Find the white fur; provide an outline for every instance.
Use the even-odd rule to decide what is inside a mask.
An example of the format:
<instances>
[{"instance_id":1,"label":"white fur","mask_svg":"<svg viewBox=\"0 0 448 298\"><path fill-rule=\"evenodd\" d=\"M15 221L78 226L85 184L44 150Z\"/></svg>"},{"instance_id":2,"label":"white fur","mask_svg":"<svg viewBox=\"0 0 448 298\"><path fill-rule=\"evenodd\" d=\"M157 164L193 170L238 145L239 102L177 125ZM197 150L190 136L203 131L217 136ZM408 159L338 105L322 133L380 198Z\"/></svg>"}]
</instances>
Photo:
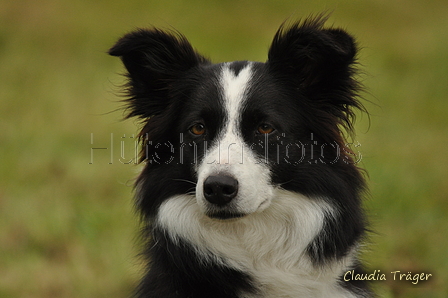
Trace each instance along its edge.
<instances>
[{"instance_id":1,"label":"white fur","mask_svg":"<svg viewBox=\"0 0 448 298\"><path fill-rule=\"evenodd\" d=\"M206 200L203 194L203 183L209 175L224 174L229 175L237 179L239 184L237 197L230 202L228 208L237 213L248 214L262 210L268 206L272 198L273 188L270 184L269 178L270 171L268 165L254 155L250 149L244 142L239 131L239 124L241 117L241 112L244 105L246 92L252 76L251 67L249 63L245 68L241 70L237 76L225 64L223 67L220 81L225 109L228 121L222 130L213 147L209 149L206 155L197 169L198 179L196 189L196 197L202 212L216 208Z\"/></svg>"},{"instance_id":2,"label":"white fur","mask_svg":"<svg viewBox=\"0 0 448 298\"><path fill-rule=\"evenodd\" d=\"M254 213L241 218L230 220L218 220L207 217L200 209L194 196L186 195L176 196L164 202L161 206L156 220L156 224L167 231L172 240L176 242L180 239L191 244L206 261L223 262L228 266L248 273L253 276L260 290L261 295L252 296L242 293L241 297L247 298L316 297L355 297L337 285L338 277L350 268L353 258L350 254L341 261L335 262L325 267L315 268L306 253L306 248L322 228L325 214L332 214L333 210L324 200L308 198L302 195L279 189L276 189L271 205L263 211Z\"/></svg>"},{"instance_id":3,"label":"white fur","mask_svg":"<svg viewBox=\"0 0 448 298\"><path fill-rule=\"evenodd\" d=\"M240 298L249 298L350 297L355 297L338 285L338 277L350 268L354 256L350 254L342 260L317 268L312 263L306 252L308 246L322 229L326 215L332 215L335 211L324 199L310 198L271 185L269 165L254 154L243 140L240 131L241 112L244 106L246 92L250 85L252 74L251 65L249 64L236 75L225 64L222 69L221 79L222 95L228 121L221 131L215 144L207 153L197 168L198 179L196 189L196 195L177 195L163 202L159 210L155 224L166 231L175 243L181 240L190 243L205 262L216 262L247 273L253 277L259 292L256 296L246 293L240 293ZM203 197L203 184L206 178L217 174L230 175L238 180L238 195L225 207L246 215L241 218L226 220L213 219L207 216L207 212L216 208Z\"/></svg>"}]
</instances>

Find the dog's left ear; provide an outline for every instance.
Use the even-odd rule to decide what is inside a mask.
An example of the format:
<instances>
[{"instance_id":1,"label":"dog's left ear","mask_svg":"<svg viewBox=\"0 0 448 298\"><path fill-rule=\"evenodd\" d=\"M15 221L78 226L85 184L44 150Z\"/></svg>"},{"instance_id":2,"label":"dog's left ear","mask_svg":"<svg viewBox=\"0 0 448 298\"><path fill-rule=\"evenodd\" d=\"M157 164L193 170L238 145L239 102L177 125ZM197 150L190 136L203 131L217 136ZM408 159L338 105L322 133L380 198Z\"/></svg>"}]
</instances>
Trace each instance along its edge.
<instances>
[{"instance_id":1,"label":"dog's left ear","mask_svg":"<svg viewBox=\"0 0 448 298\"><path fill-rule=\"evenodd\" d=\"M338 86L353 74L352 65L355 61L357 50L354 40L350 35L341 29L324 29L323 26L328 17L323 16L319 16L314 18L309 18L302 22L295 23L288 28L280 27L275 36L269 51L268 58L268 65L273 71L284 75L298 83L300 88L308 94L313 93L320 90L327 91Z\"/></svg>"},{"instance_id":2,"label":"dog's left ear","mask_svg":"<svg viewBox=\"0 0 448 298\"><path fill-rule=\"evenodd\" d=\"M270 70L281 80L289 83L313 103L315 107L326 111L331 115L339 118L339 123L350 129L351 125L350 118L354 115L351 108L355 107L363 110L362 104L355 98L360 88L359 84L354 77L356 72L355 66L356 62L357 47L353 37L341 29L327 29L323 27L328 17L321 15L294 24L288 28L280 27L275 36L269 51L267 64Z\"/></svg>"}]
</instances>

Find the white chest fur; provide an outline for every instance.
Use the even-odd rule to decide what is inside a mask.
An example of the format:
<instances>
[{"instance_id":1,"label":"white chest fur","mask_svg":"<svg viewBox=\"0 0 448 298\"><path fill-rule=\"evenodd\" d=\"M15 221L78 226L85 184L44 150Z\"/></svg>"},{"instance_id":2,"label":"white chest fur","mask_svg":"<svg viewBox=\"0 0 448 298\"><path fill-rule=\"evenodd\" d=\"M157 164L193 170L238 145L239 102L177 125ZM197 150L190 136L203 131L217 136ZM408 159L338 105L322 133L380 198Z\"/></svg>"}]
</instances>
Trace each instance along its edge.
<instances>
[{"instance_id":1,"label":"white chest fur","mask_svg":"<svg viewBox=\"0 0 448 298\"><path fill-rule=\"evenodd\" d=\"M264 297L268 298L295 297L351 297L351 295L337 285L337 278L351 265L352 257L317 268L312 263L306 253L306 248L321 230L326 213L332 215L333 209L323 200L308 198L299 194L277 189L270 207L260 212L254 213L242 218L229 220L215 220L204 215L199 209L194 196L180 195L165 201L160 208L156 224L168 231L173 241L177 242L181 239L190 243L204 259L216 262L225 262L225 265L248 273L254 277ZM253 297L242 294L245 298Z\"/></svg>"}]
</instances>

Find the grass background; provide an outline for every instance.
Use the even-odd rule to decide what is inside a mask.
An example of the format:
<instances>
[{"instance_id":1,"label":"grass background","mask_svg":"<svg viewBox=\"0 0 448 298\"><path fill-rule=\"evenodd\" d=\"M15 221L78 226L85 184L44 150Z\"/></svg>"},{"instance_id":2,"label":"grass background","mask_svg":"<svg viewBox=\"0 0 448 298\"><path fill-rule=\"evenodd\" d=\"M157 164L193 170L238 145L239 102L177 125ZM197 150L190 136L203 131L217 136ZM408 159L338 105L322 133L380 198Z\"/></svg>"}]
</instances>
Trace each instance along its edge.
<instances>
[{"instance_id":1,"label":"grass background","mask_svg":"<svg viewBox=\"0 0 448 298\"><path fill-rule=\"evenodd\" d=\"M123 122L116 92L123 79L119 74L122 70L119 60L104 54L119 36L135 28L153 25L177 29L186 35L197 49L217 62L236 60L266 60L267 49L278 26L287 18L295 19L326 10L333 12L328 24L346 28L355 35L363 49L359 57L366 74L362 77L368 90L366 105L372 114L370 126L367 117L359 117L357 128L363 167L368 169L371 195L366 202L375 232L363 256L371 270L432 273L433 277L428 282L415 285L391 280L374 283L382 297L448 297L448 169L448 81L448 2L441 0L290 1L184 0L157 1L20 0L0 0L0 297L127 297L138 279L140 271L135 244L137 225L131 206L132 180L139 167L127 163L132 156L136 125L131 121ZM91 164L91 147L107 147L94 151Z\"/></svg>"}]
</instances>

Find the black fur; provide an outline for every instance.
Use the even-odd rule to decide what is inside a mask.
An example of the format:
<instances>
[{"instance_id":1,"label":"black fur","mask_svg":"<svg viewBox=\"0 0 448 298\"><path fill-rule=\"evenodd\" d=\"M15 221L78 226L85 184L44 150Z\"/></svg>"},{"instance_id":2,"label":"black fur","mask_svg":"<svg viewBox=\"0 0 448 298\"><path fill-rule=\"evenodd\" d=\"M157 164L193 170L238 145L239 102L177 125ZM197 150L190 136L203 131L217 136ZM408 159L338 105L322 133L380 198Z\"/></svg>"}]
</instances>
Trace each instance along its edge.
<instances>
[{"instance_id":1,"label":"black fur","mask_svg":"<svg viewBox=\"0 0 448 298\"><path fill-rule=\"evenodd\" d=\"M251 277L244 273L215 263L204 263L188 243L173 243L163 230L156 228L149 235L157 244L150 247L147 253L151 256L155 256L150 260L151 265L151 269L143 279L137 290L137 297L161 297L165 298L190 297L238 298L237 294L241 291L255 292L251 284Z\"/></svg>"}]
</instances>

